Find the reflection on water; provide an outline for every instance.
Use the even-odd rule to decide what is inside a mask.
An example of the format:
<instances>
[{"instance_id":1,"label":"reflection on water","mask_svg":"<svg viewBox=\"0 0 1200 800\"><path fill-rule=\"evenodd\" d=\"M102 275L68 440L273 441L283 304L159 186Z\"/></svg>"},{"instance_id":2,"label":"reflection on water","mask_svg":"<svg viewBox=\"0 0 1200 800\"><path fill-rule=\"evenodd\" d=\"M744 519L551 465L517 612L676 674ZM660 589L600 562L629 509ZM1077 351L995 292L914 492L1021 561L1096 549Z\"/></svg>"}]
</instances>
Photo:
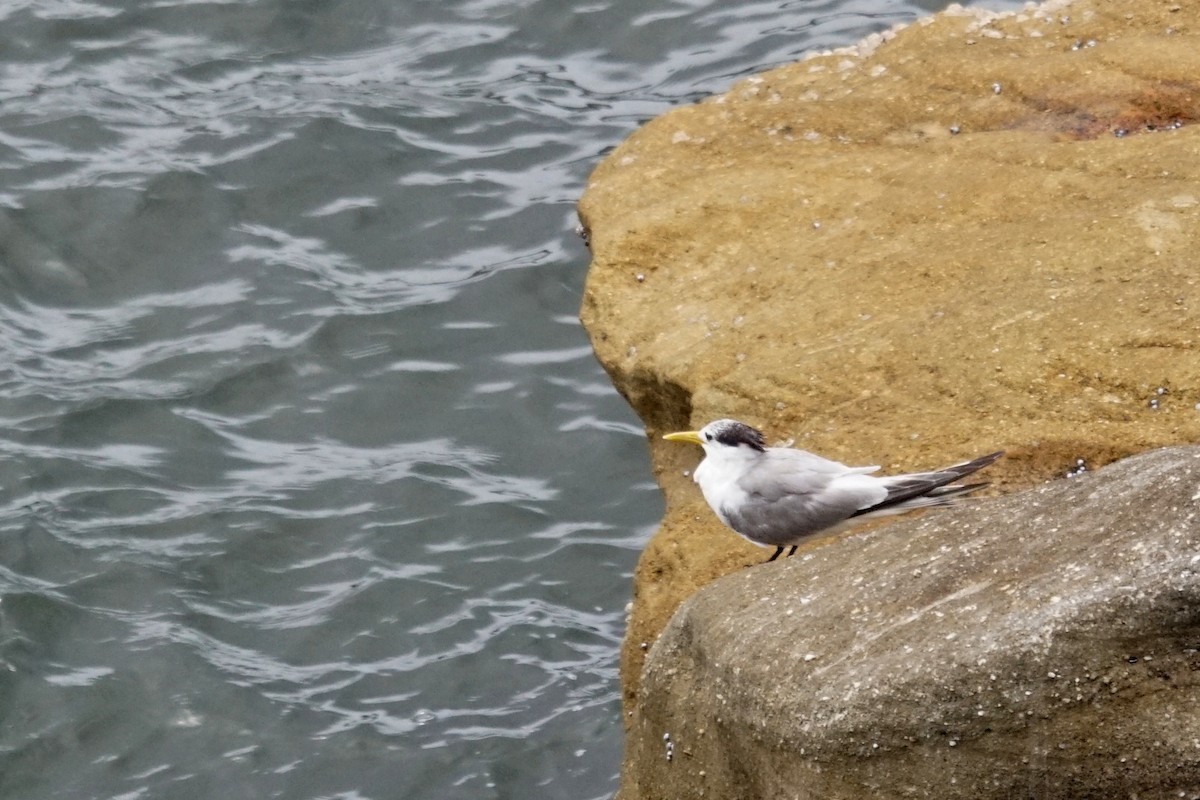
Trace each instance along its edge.
<instances>
[{"instance_id":1,"label":"reflection on water","mask_svg":"<svg viewBox=\"0 0 1200 800\"><path fill-rule=\"evenodd\" d=\"M660 511L637 421L614 394L574 319L587 257L573 233L575 200L592 165L643 119L726 86L736 77L913 17L916 6L894 0L722 3L600 2L581 5L505 0L217 3L19 0L0 6L0 514L0 787L3 797L606 797L615 786L621 732L615 661L633 564Z\"/></svg>"}]
</instances>

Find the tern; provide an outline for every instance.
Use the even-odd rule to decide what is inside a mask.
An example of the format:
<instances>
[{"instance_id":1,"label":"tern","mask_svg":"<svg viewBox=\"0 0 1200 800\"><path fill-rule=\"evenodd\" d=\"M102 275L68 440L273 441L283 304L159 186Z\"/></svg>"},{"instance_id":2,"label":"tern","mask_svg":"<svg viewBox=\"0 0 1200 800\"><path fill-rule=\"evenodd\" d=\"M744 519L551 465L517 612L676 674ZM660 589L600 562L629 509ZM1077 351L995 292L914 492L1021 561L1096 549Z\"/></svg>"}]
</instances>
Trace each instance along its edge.
<instances>
[{"instance_id":1,"label":"tern","mask_svg":"<svg viewBox=\"0 0 1200 800\"><path fill-rule=\"evenodd\" d=\"M851 467L799 449L766 446L761 431L731 418L712 421L699 430L665 434L666 440L699 444L706 454L693 476L711 509L727 527L757 545L777 548L767 562L774 561L787 547L791 557L802 540L821 532L831 533L871 519L929 507L944 506L987 485L983 483L960 484L955 482L993 463L1003 455L1003 450L935 471L880 477L871 475L879 466Z\"/></svg>"}]
</instances>

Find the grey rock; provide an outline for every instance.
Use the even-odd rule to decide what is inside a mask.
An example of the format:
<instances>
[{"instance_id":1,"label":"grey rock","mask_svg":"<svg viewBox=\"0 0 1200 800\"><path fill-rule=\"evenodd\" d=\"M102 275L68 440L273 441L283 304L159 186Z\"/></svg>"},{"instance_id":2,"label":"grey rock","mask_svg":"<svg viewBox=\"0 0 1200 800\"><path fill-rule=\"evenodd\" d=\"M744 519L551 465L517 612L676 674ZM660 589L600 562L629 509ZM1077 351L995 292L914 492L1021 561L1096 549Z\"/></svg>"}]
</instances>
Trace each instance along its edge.
<instances>
[{"instance_id":1,"label":"grey rock","mask_svg":"<svg viewBox=\"0 0 1200 800\"><path fill-rule=\"evenodd\" d=\"M648 655L642 678L642 701L632 722L620 798L1149 798L1200 797L1200 447L1178 447L1145 453L1072 479L847 536L778 563L744 569L705 587L682 605Z\"/></svg>"}]
</instances>

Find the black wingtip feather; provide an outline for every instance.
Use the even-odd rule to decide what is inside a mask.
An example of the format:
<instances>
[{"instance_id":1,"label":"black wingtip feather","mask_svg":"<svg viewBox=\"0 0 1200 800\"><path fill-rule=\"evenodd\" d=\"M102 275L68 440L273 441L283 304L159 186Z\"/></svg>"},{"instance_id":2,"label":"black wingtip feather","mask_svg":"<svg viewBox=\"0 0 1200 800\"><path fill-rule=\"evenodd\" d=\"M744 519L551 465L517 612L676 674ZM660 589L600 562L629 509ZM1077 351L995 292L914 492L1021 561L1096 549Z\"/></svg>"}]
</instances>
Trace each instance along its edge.
<instances>
[{"instance_id":1,"label":"black wingtip feather","mask_svg":"<svg viewBox=\"0 0 1200 800\"><path fill-rule=\"evenodd\" d=\"M996 451L976 459L929 473L918 473L911 476L911 480L898 484L891 489L888 497L877 504L857 511L853 516L865 515L899 505L918 497L950 498L956 495L965 495L990 485L986 482L967 484L955 484L953 483L990 465L1004 455L1004 451Z\"/></svg>"}]
</instances>

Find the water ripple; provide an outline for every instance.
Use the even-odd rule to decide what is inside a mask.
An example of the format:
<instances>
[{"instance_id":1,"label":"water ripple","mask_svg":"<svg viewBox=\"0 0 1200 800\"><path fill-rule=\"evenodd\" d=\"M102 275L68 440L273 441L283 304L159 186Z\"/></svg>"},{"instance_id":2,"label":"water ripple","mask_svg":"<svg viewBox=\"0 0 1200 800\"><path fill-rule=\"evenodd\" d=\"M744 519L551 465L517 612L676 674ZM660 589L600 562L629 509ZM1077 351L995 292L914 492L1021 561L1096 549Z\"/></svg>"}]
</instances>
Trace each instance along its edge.
<instances>
[{"instance_id":1,"label":"water ripple","mask_svg":"<svg viewBox=\"0 0 1200 800\"><path fill-rule=\"evenodd\" d=\"M613 790L621 734L616 659L633 563L661 510L646 465L644 433L594 360L576 317L587 255L573 233L575 201L594 162L642 120L724 86L734 77L912 16L916 8L889 0L658 4L480 0L331 3L63 0L14 0L0 11L0 435L0 795L18 797L469 797L604 797Z\"/></svg>"}]
</instances>

